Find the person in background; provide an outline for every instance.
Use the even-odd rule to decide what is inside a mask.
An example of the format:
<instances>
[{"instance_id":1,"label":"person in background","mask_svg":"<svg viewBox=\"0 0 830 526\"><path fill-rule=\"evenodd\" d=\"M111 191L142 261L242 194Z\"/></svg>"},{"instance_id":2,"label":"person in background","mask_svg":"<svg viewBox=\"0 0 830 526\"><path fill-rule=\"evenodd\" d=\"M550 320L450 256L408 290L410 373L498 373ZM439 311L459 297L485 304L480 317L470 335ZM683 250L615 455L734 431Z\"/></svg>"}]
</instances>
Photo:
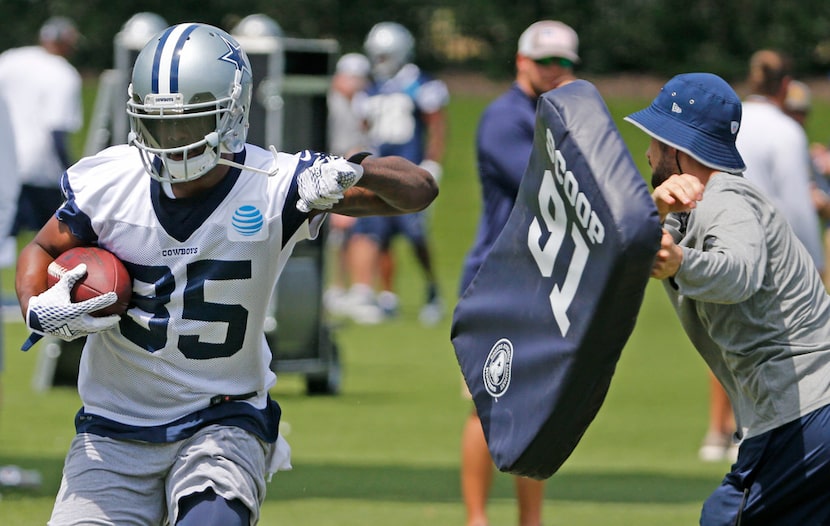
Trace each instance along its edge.
<instances>
[{"instance_id":1,"label":"person in background","mask_svg":"<svg viewBox=\"0 0 830 526\"><path fill-rule=\"evenodd\" d=\"M417 164L431 173L437 182L441 178L447 126L446 107L450 99L446 83L430 76L413 63L415 40L406 27L394 22L380 22L372 27L364 41L364 49L371 63L371 80L366 90L355 96L355 110L365 124L372 150L381 155L399 155ZM357 323L378 323L398 313L398 298L394 288L395 270L394 259L391 255L391 243L396 236L403 235L411 245L426 282L425 300L418 317L424 325L435 325L443 318L444 312L429 239L428 213L422 212L396 217L379 217L359 218L355 223L348 251L351 284L348 312Z\"/></svg>"},{"instance_id":2,"label":"person in background","mask_svg":"<svg viewBox=\"0 0 830 526\"><path fill-rule=\"evenodd\" d=\"M329 147L329 151L336 155L347 157L361 151L368 150L368 141L362 121L354 112L353 100L355 95L365 89L369 79L371 65L368 58L360 53L346 53L338 59L327 96ZM338 214L331 214L329 221L329 229L326 241L330 251L334 253L335 264L333 265L331 282L324 294L324 304L328 311L337 315L348 314L348 306L345 300L349 281L348 266L346 261L348 244L355 218Z\"/></svg>"},{"instance_id":3,"label":"person in background","mask_svg":"<svg viewBox=\"0 0 830 526\"><path fill-rule=\"evenodd\" d=\"M740 443L737 461L702 507L699 523L703 526L829 524L830 504L825 490L830 484L830 343L830 299L811 256L795 234L783 212L772 204L765 192L742 175L746 167L735 140L748 130L742 119L741 99L721 77L706 73L677 74L665 84L650 106L625 118L651 137L646 153L652 172L653 197L664 231L650 276L660 281L690 341L729 394L733 404Z\"/></svg>"},{"instance_id":4,"label":"person in background","mask_svg":"<svg viewBox=\"0 0 830 526\"><path fill-rule=\"evenodd\" d=\"M15 238L8 235L13 225L20 187L20 183L16 157L15 140L8 104L0 96L0 177L2 181L3 189L0 193L0 239L11 240L7 251L0 253L0 269L13 268L17 255ZM10 486L20 488L34 489L41 486L42 476L39 471L12 464L0 466L0 489ZM7 303L1 293L4 300L0 308L0 412L4 408L2 376L5 368L4 357L4 318L6 307L17 309L17 301Z\"/></svg>"},{"instance_id":5,"label":"person in background","mask_svg":"<svg viewBox=\"0 0 830 526\"><path fill-rule=\"evenodd\" d=\"M355 96L366 88L369 78L371 67L369 60L366 56L360 53L347 53L340 57L337 61L330 89L327 94L329 146L330 152L340 156L352 154L357 150L366 150L368 139L361 119L354 112L353 101Z\"/></svg>"},{"instance_id":6,"label":"person in background","mask_svg":"<svg viewBox=\"0 0 830 526\"><path fill-rule=\"evenodd\" d=\"M811 188L811 194L815 208L822 224L822 237L825 254L825 270L830 262L830 178L830 165L826 146L819 142L810 143L810 155L812 163L813 173ZM812 94L808 85L798 80L793 80L789 83L784 105L784 112L795 120L806 130L807 121L812 110ZM825 271L824 281L827 285L830 277Z\"/></svg>"},{"instance_id":7,"label":"person in background","mask_svg":"<svg viewBox=\"0 0 830 526\"><path fill-rule=\"evenodd\" d=\"M0 95L0 180L3 186L3 190L0 194L0 270L14 267L17 255L16 239L10 235L15 217L20 189L20 179L16 156L15 137L7 102ZM16 301L11 297L7 300L0 290L0 297L2 301L0 305L0 323L2 320L2 311L3 307L12 305L16 307ZM0 324L0 372L2 372L2 322Z\"/></svg>"},{"instance_id":8,"label":"person in background","mask_svg":"<svg viewBox=\"0 0 830 526\"><path fill-rule=\"evenodd\" d=\"M4 239L11 230L14 219L20 183L17 167L14 136L7 104L4 99L0 96L0 176L2 180L3 190L0 194L0 239ZM4 369L4 336L3 309L0 305L0 380ZM2 382L0 381L0 409L2 409L3 401ZM10 266L14 261L13 257L11 262L2 261L0 267Z\"/></svg>"},{"instance_id":9,"label":"person in background","mask_svg":"<svg viewBox=\"0 0 830 526\"><path fill-rule=\"evenodd\" d=\"M9 49L0 54L0 100L3 104L0 131L0 178L3 184L0 216L0 268L12 268L17 255L17 238L22 231L38 231L54 214L64 199L58 184L61 174L70 164L69 135L82 127L81 76L68 60L74 52L80 36L73 21L64 17L52 17L43 23L39 31L39 44ZM0 474L20 485L39 486L40 474L36 471L22 470L16 466L0 467ZM0 374L3 370L2 311L7 304L6 298L0 294Z\"/></svg>"},{"instance_id":10,"label":"person in background","mask_svg":"<svg viewBox=\"0 0 830 526\"><path fill-rule=\"evenodd\" d=\"M822 247L818 217L811 197L812 167L810 162L808 140L803 127L784 112L784 103L792 77L790 59L781 52L765 49L752 54L749 65L748 85L751 93L743 101L743 128L736 140L737 147L746 163L745 177L763 191L784 215L798 238L806 247L820 273L824 274L824 251Z\"/></svg>"},{"instance_id":11,"label":"person in background","mask_svg":"<svg viewBox=\"0 0 830 526\"><path fill-rule=\"evenodd\" d=\"M22 185L18 199L16 217L11 232L14 237L22 231L38 231L52 216L64 200L59 185L60 175L71 163L69 143L70 134L80 129L83 121L80 74L68 60L76 49L80 35L73 21L65 17L52 17L40 27L38 45L10 49L0 54L0 94L7 102L15 135L17 159Z\"/></svg>"},{"instance_id":12,"label":"person in background","mask_svg":"<svg viewBox=\"0 0 830 526\"><path fill-rule=\"evenodd\" d=\"M537 99L544 93L576 79L572 68L578 60L578 36L572 28L560 21L544 20L530 25L521 35L518 42L515 79L509 89L486 108L478 124L476 139L477 164L483 204L475 240L465 259L459 288L461 295L474 277L507 221L514 204L523 175L528 165L533 145ZM462 436L461 487L467 515L466 526L484 526L489 524L486 507L494 473L494 466L478 415L474 406L464 425ZM523 477L515 477L519 522L520 526L540 526L545 482ZM465 397L471 397L465 385Z\"/></svg>"}]
</instances>

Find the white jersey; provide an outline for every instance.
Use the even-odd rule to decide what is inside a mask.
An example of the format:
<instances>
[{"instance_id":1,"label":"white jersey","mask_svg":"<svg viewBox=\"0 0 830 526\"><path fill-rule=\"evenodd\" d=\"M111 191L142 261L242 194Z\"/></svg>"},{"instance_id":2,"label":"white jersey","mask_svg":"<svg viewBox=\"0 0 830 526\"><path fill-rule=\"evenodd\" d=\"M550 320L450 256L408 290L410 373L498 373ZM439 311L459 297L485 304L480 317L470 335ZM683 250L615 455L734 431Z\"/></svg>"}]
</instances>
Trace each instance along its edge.
<instances>
[{"instance_id":1,"label":"white jersey","mask_svg":"<svg viewBox=\"0 0 830 526\"><path fill-rule=\"evenodd\" d=\"M53 131L75 132L82 126L81 75L64 57L50 53L40 46L28 46L8 50L0 55L0 95L6 100L16 137L15 141L20 174L23 183L46 187L57 187L64 166L55 149L52 135Z\"/></svg>"},{"instance_id":2,"label":"white jersey","mask_svg":"<svg viewBox=\"0 0 830 526\"><path fill-rule=\"evenodd\" d=\"M298 212L296 174L314 162L325 162L331 157L306 151L293 155L281 153L276 158L268 151L249 145L233 159L238 163L268 171L278 168L275 176L235 168L207 195L192 199L173 199L166 196L162 185L145 173L137 148L119 144L77 163L67 171L62 182L68 201L58 212L58 219L68 224L77 237L108 249L124 261L134 281L131 306L117 328L89 336L80 363L79 390L84 406L80 418L95 414L125 426L165 426L207 408L219 394L246 398L247 403L223 405L251 406L262 411L268 403L267 393L277 380L270 368L271 354L264 337L264 320L275 283L297 241L315 236L324 215L310 227L307 214ZM167 438L176 435L168 427Z\"/></svg>"},{"instance_id":3,"label":"white jersey","mask_svg":"<svg viewBox=\"0 0 830 526\"><path fill-rule=\"evenodd\" d=\"M741 128L736 140L736 146L746 164L745 178L757 186L784 215L799 239L806 247L819 271L824 272L824 256L819 219L812 202L811 191L812 170L807 137L803 128L779 108L767 101L751 98L743 102Z\"/></svg>"},{"instance_id":4,"label":"white jersey","mask_svg":"<svg viewBox=\"0 0 830 526\"><path fill-rule=\"evenodd\" d=\"M0 194L0 243L11 231L17 206L17 199L20 185L15 148L15 139L7 106L2 98L0 98L0 174L2 174L3 190ZM0 266L5 266L1 261Z\"/></svg>"}]
</instances>

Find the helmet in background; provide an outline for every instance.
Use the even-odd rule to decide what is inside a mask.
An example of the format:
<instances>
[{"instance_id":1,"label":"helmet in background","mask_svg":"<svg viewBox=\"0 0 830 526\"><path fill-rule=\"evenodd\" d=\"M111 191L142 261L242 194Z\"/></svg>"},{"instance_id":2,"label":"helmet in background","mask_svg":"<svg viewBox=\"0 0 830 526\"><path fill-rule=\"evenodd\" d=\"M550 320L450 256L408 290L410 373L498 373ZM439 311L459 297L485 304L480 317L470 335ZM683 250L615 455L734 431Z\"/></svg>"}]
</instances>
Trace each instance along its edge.
<instances>
[{"instance_id":1,"label":"helmet in background","mask_svg":"<svg viewBox=\"0 0 830 526\"><path fill-rule=\"evenodd\" d=\"M394 22L381 22L372 27L367 36L364 43L364 49L372 64L372 75L376 80L383 81L393 77L403 66L412 60L414 53L414 39L410 32L403 26Z\"/></svg>"},{"instance_id":2,"label":"helmet in background","mask_svg":"<svg viewBox=\"0 0 830 526\"><path fill-rule=\"evenodd\" d=\"M145 45L136 59L128 92L127 112L130 122L130 143L138 148L147 171L155 179L171 183L191 181L200 177L217 165L222 153L235 153L243 150L247 133L252 87L252 72L248 58L236 40L223 30L204 24L186 23L169 27L156 35Z\"/></svg>"},{"instance_id":3,"label":"helmet in background","mask_svg":"<svg viewBox=\"0 0 830 526\"><path fill-rule=\"evenodd\" d=\"M141 50L150 39L169 25L160 15L149 12L139 12L130 17L124 24L121 30L116 36L117 41L122 45L129 49L136 50Z\"/></svg>"}]
</instances>

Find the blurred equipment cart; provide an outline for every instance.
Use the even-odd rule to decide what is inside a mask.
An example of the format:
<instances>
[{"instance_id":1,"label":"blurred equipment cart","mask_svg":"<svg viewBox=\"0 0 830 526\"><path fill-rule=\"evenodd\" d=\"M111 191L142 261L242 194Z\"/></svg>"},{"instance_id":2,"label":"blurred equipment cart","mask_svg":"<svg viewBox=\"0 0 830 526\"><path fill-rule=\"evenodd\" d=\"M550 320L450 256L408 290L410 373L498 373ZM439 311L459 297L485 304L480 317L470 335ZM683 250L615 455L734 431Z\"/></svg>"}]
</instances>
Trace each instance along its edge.
<instances>
[{"instance_id":1,"label":"blurred equipment cart","mask_svg":"<svg viewBox=\"0 0 830 526\"><path fill-rule=\"evenodd\" d=\"M334 340L330 326L324 321L322 304L325 236L322 231L317 239L303 241L296 246L284 269L272 299L272 307L266 322L265 336L273 353L271 368L278 373L301 373L305 375L307 395L338 394L340 390L342 373L338 346Z\"/></svg>"}]
</instances>

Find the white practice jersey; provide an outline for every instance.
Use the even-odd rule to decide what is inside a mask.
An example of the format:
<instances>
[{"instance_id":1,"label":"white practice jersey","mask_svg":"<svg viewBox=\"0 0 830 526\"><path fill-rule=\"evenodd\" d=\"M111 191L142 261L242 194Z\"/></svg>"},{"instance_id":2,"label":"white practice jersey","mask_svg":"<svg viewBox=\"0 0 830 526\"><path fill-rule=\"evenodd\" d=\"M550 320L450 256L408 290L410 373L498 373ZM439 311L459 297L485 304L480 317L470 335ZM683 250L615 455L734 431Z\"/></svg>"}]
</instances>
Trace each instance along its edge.
<instances>
[{"instance_id":1,"label":"white practice jersey","mask_svg":"<svg viewBox=\"0 0 830 526\"><path fill-rule=\"evenodd\" d=\"M0 54L0 95L6 100L15 134L16 157L22 183L45 187L55 188L64 166L55 149L51 132L58 131L75 132L81 128L83 121L83 111L81 94L82 80L77 70L63 57L49 52L40 46L27 46L8 50Z\"/></svg>"},{"instance_id":2,"label":"white practice jersey","mask_svg":"<svg viewBox=\"0 0 830 526\"><path fill-rule=\"evenodd\" d=\"M325 162L331 157L313 152L274 155L250 144L233 161L275 173L274 177L234 167L219 185L198 199L171 199L160 184L145 173L137 149L121 144L77 163L64 174L62 184L68 199L57 215L78 237L112 251L125 263L134 281L131 306L116 329L89 336L80 362L79 387L85 414L103 417L124 426L167 426L205 409L217 395L252 395L242 404L224 404L265 409L268 391L277 381L270 368L271 354L264 337L264 320L277 279L297 241L315 236L323 215L310 227L307 214L297 211L296 174L313 163Z\"/></svg>"}]
</instances>

